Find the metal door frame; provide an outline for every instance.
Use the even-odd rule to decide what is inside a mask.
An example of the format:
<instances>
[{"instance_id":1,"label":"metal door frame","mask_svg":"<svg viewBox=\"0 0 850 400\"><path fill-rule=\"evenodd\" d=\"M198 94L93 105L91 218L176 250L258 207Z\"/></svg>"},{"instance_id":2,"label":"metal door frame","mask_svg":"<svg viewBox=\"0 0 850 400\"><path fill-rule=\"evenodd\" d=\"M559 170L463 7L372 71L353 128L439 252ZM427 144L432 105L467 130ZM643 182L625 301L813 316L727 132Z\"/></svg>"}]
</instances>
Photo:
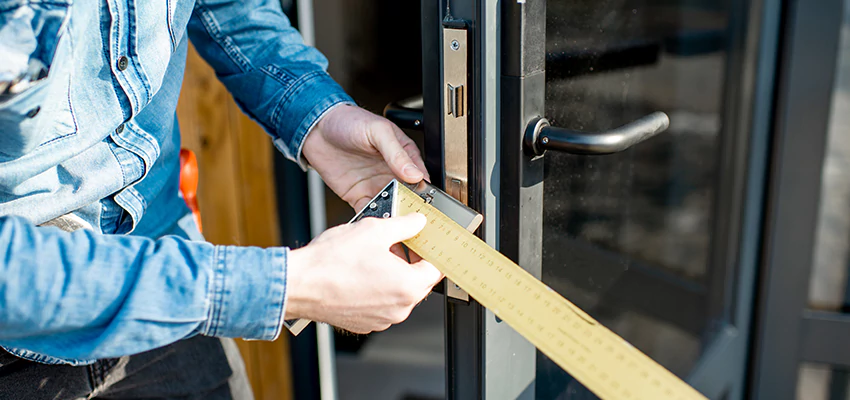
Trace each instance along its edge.
<instances>
[{"instance_id":1,"label":"metal door frame","mask_svg":"<svg viewBox=\"0 0 850 400\"><path fill-rule=\"evenodd\" d=\"M757 306L757 328L753 343L750 397L762 399L791 399L795 397L800 362L813 362L850 367L850 348L846 343L850 333L850 314L808 311L808 294L812 268L821 189L821 180L836 71L837 52L844 12L844 0L788 0L784 5L781 57L777 86L768 193L765 205L764 235Z\"/></svg>"}]
</instances>

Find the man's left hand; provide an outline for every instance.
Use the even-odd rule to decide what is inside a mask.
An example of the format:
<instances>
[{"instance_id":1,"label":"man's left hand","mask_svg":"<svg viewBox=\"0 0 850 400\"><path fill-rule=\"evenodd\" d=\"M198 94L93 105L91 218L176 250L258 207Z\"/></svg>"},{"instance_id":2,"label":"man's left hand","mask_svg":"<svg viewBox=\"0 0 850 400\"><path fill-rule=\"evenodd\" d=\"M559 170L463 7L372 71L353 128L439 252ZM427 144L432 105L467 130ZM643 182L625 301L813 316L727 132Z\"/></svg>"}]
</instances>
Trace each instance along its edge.
<instances>
[{"instance_id":1,"label":"man's left hand","mask_svg":"<svg viewBox=\"0 0 850 400\"><path fill-rule=\"evenodd\" d=\"M390 121L356 106L342 105L327 112L316 125L305 141L302 150L303 155L313 168L317 170L329 187L356 210L362 209L392 178L398 178L408 183L416 183L428 177L421 155L415 144L403 131Z\"/></svg>"}]
</instances>

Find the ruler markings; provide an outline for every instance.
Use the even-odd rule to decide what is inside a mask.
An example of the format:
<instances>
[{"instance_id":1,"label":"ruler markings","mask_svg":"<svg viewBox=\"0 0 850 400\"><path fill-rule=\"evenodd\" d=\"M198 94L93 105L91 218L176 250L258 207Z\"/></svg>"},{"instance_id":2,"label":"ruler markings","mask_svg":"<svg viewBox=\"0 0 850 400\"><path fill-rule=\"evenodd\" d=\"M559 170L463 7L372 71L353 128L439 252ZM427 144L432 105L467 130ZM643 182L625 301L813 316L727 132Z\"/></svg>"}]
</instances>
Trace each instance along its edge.
<instances>
[{"instance_id":1,"label":"ruler markings","mask_svg":"<svg viewBox=\"0 0 850 400\"><path fill-rule=\"evenodd\" d=\"M469 232L465 230L407 188L400 185L398 195L400 215L418 211L427 217L428 222L420 234L405 242L408 247L430 262L475 299L516 330L556 363L599 397L605 399L649 400L662 399L690 400L706 398L683 381L598 322L589 315Z\"/></svg>"}]
</instances>

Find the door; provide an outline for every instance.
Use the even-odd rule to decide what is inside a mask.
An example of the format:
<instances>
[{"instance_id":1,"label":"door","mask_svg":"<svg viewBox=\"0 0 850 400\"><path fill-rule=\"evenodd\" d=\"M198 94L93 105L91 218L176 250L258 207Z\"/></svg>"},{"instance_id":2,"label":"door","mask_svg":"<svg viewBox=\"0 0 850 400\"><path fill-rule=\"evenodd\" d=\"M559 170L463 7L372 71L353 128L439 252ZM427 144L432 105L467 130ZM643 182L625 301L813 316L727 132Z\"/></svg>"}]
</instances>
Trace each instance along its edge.
<instances>
[{"instance_id":1,"label":"door","mask_svg":"<svg viewBox=\"0 0 850 400\"><path fill-rule=\"evenodd\" d=\"M777 1L717 0L446 0L422 2L423 56L423 116L426 162L435 181L486 216L478 235L621 336L711 398L743 399L764 174L771 85L776 42L770 30L777 25L780 8ZM454 399L488 398L586 399L594 396L476 302L446 296L447 397Z\"/></svg>"}]
</instances>

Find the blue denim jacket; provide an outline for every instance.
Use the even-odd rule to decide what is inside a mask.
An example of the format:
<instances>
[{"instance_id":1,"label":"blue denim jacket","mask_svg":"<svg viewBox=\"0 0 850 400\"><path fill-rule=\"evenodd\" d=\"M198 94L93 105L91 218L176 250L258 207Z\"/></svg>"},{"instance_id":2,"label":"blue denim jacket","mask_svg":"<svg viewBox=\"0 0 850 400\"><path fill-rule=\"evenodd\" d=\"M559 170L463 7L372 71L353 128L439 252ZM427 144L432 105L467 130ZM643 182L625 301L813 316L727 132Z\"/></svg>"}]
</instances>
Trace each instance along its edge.
<instances>
[{"instance_id":1,"label":"blue denim jacket","mask_svg":"<svg viewBox=\"0 0 850 400\"><path fill-rule=\"evenodd\" d=\"M324 113L338 104L353 102L325 72L326 60L317 50L307 46L286 19L277 0L89 0L0 0L0 137L0 344L21 356L41 362L81 365L97 359L132 354L160 347L196 334L270 340L280 334L286 294L286 248L265 249L217 246L167 234L188 211L178 192L180 136L175 114L189 38L245 112L262 125L285 155L301 164L300 152L305 136ZM69 233L37 225L71 212L93 226L92 230Z\"/></svg>"}]
</instances>

